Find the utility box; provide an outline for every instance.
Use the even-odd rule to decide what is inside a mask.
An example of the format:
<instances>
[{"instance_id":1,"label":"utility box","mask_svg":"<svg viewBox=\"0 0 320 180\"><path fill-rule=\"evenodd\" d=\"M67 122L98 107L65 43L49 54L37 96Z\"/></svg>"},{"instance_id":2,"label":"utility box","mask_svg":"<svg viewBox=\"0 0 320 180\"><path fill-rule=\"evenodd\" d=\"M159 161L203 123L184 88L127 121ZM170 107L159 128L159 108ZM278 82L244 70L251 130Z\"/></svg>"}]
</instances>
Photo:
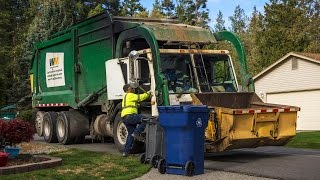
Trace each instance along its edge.
<instances>
[{"instance_id":1,"label":"utility box","mask_svg":"<svg viewBox=\"0 0 320 180\"><path fill-rule=\"evenodd\" d=\"M165 159L160 160L158 164L158 169L160 173L165 174L163 173L174 174L191 176L205 173L204 172L204 154L205 128L207 127L209 110L206 106L195 106L187 105L185 106L159 106L159 115L160 125L164 127L165 132L166 148L166 154Z\"/></svg>"}]
</instances>

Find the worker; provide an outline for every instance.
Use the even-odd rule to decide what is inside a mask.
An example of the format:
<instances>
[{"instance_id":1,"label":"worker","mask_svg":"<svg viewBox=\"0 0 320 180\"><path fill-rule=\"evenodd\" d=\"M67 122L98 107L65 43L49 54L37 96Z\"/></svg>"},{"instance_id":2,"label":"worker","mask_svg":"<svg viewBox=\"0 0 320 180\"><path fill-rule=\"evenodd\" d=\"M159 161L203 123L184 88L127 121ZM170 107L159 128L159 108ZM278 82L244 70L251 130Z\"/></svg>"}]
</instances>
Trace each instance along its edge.
<instances>
[{"instance_id":1,"label":"worker","mask_svg":"<svg viewBox=\"0 0 320 180\"><path fill-rule=\"evenodd\" d=\"M143 115L139 114L138 113L138 103L147 99L150 97L150 92L146 92L142 94L135 94L135 89L129 84L123 85L123 89L125 93L122 102L122 108L121 115L123 123L125 124L127 129L128 133L124 150L122 155L125 157L129 154L132 147L134 138L139 139L140 135L144 130L146 126L146 123L142 121L144 117Z\"/></svg>"}]
</instances>

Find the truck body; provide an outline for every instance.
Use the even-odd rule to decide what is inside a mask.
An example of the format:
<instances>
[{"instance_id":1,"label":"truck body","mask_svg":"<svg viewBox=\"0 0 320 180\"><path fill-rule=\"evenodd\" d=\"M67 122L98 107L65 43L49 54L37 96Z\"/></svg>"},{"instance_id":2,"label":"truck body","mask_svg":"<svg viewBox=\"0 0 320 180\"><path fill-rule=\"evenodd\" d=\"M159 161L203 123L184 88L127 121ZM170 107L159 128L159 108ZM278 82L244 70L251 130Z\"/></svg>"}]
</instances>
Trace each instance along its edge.
<instances>
[{"instance_id":1,"label":"truck body","mask_svg":"<svg viewBox=\"0 0 320 180\"><path fill-rule=\"evenodd\" d=\"M153 95L150 102L140 108L142 114L158 116L157 105L205 104L212 108L212 113L206 133L206 151L211 152L217 152L236 148L249 147L256 147L262 145L282 145L289 141L295 134L298 107L264 104L253 92L243 96L240 92L238 83L229 50L203 50L206 45L224 40L231 42L236 47L241 67L241 77L242 89L249 91L254 89L253 84L247 71L245 56L241 43L235 35L229 32L212 33L209 29L181 24L175 20L161 19L148 19L117 17L111 17L106 12L88 19L59 33L54 34L49 40L37 44L34 53L30 71L30 76L33 107L38 109L36 124L37 133L45 138L47 142L59 142L63 144L81 143L88 134L103 141L104 137L113 137L116 145L120 151L123 149L127 134L126 128L120 117L122 97L124 93L122 88L125 83L137 83L146 90L150 90ZM285 112L269 112L271 109L277 109ZM254 103L260 103L259 107L250 102L254 98ZM241 111L249 111L241 115L237 114ZM136 142L135 146L139 147L142 142ZM261 143L267 139L267 143Z\"/></svg>"}]
</instances>

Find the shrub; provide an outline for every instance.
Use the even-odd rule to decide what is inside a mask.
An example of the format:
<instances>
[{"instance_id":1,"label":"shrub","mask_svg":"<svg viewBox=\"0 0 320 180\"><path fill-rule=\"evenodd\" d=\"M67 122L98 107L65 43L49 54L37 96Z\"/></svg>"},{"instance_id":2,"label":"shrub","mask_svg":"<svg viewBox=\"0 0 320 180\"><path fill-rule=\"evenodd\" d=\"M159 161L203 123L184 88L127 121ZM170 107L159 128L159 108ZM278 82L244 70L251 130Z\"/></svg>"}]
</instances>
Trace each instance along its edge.
<instances>
[{"instance_id":1,"label":"shrub","mask_svg":"<svg viewBox=\"0 0 320 180\"><path fill-rule=\"evenodd\" d=\"M0 129L1 133L0 134L1 144L1 148L8 145L11 146L17 146L15 145L24 142L28 142L33 139L33 135L35 134L35 131L32 125L28 122L24 121L20 119L13 119L15 120L8 121L0 120Z\"/></svg>"},{"instance_id":2,"label":"shrub","mask_svg":"<svg viewBox=\"0 0 320 180\"><path fill-rule=\"evenodd\" d=\"M27 110L23 110L19 111L19 115L18 113L17 118L21 119L30 123L31 123L33 126L35 122L33 121L35 120L33 116L33 112L34 114L33 110L29 109Z\"/></svg>"}]
</instances>

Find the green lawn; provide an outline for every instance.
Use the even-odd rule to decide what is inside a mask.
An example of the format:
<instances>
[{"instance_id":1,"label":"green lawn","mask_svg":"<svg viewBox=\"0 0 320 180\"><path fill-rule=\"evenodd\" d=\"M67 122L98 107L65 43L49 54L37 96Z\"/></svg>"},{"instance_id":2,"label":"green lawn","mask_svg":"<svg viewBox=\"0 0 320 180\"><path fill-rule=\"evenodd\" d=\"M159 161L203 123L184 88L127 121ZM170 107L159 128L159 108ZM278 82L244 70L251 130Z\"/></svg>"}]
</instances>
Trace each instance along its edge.
<instances>
[{"instance_id":1,"label":"green lawn","mask_svg":"<svg viewBox=\"0 0 320 180\"><path fill-rule=\"evenodd\" d=\"M285 146L289 147L302 148L316 149L320 149L320 131L316 131L314 132L305 132L297 133L296 137L295 137Z\"/></svg>"},{"instance_id":2,"label":"green lawn","mask_svg":"<svg viewBox=\"0 0 320 180\"><path fill-rule=\"evenodd\" d=\"M71 149L66 151L53 153L49 155L56 157L59 157L63 159L63 165L57 167L53 169L48 169L29 172L20 174L16 174L5 176L0 177L1 180L24 179L59 179L63 180L68 179L110 179L132 179L141 176L150 170L150 166L140 164L138 157L129 156L125 158L118 155L111 155L109 154L92 152L80 150Z\"/></svg>"}]
</instances>

